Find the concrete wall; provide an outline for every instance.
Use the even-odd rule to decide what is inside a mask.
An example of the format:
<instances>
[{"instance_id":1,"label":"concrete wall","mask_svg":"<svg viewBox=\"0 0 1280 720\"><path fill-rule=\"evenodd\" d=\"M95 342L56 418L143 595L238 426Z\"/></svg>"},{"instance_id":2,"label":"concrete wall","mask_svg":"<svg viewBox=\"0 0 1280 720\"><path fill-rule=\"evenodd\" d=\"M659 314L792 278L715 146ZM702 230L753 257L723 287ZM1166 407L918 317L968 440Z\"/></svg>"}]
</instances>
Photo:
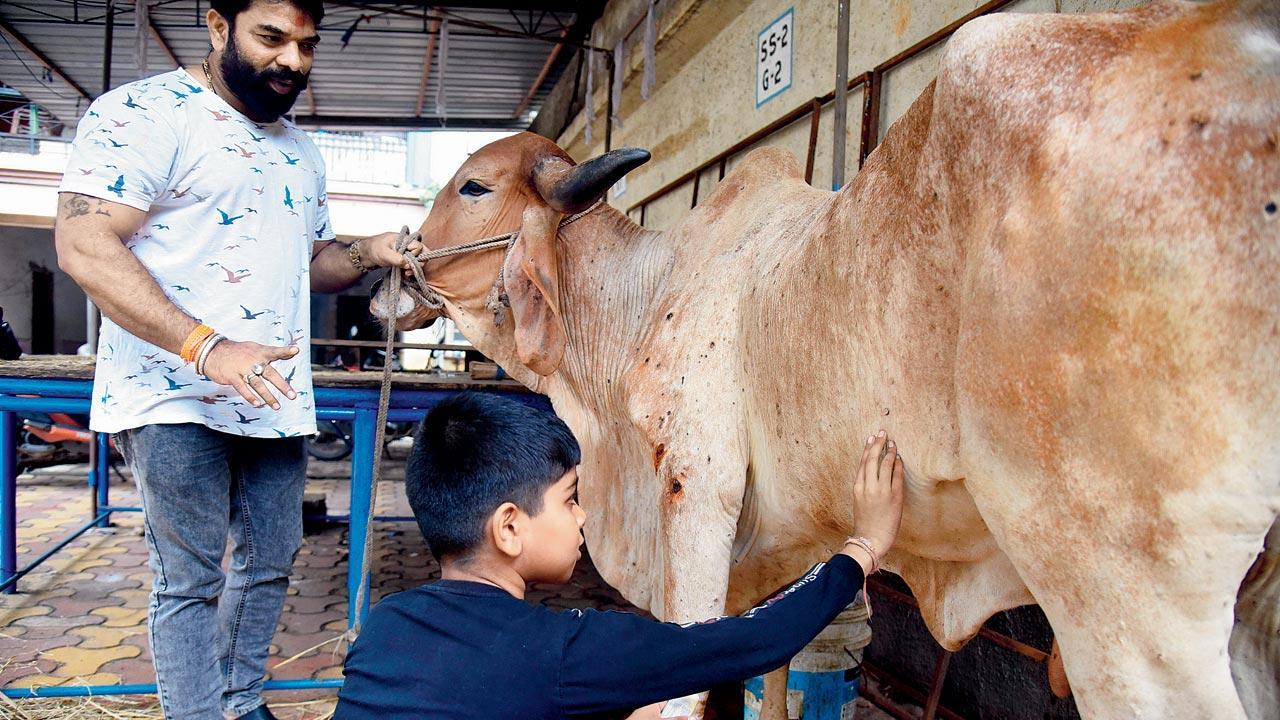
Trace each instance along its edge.
<instances>
[{"instance_id":1,"label":"concrete wall","mask_svg":"<svg viewBox=\"0 0 1280 720\"><path fill-rule=\"evenodd\" d=\"M54 275L54 330L55 350L64 353L74 353L79 345L85 342L85 295L69 276L58 269L52 231L48 229L0 226L0 307L3 307L5 320L11 324L25 351L30 351L32 303L32 263L48 268Z\"/></svg>"},{"instance_id":2,"label":"concrete wall","mask_svg":"<svg viewBox=\"0 0 1280 720\"><path fill-rule=\"evenodd\" d=\"M836 3L829 0L663 0L657 4L657 82L648 101L641 99L643 19L646 0L613 0L596 26L595 45L611 48L627 32L626 79L611 138L613 147L638 146L650 149L655 159L629 176L624 193L609 200L618 208L634 210L632 219L641 220L637 202L798 107L832 91L835 83ZM851 0L849 77L855 77L982 5L982 0ZM608 77L604 62L599 63L595 77L593 138L589 144L585 136L585 71L578 78L579 98L570 98L575 81L573 71L562 77L534 129L553 138L579 161L604 151ZM757 34L788 9L794 9L795 35L792 87L757 107L755 93L755 55ZM890 71L884 78L881 103L880 138L933 78L941 55L941 45ZM1143 0L1017 0L1003 12L1087 12L1125 8L1143 4ZM683 215L694 201L692 181L647 205L643 216L646 227L663 229ZM834 103L828 103L821 112L812 183L820 187L831 187ZM862 93L859 89L849 93L846 133L846 182L856 173L860 148ZM803 163L807 151L810 123L807 115L756 144L786 147ZM717 166L700 178L697 195L705 198L720 177Z\"/></svg>"}]
</instances>

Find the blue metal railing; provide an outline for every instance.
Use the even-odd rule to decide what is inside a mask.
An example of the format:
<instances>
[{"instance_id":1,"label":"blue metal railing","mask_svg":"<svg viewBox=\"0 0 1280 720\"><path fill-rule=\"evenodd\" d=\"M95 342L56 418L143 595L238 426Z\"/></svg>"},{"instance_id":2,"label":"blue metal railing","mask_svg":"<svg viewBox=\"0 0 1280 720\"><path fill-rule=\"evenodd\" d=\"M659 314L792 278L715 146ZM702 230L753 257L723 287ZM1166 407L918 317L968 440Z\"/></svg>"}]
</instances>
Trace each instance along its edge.
<instances>
[{"instance_id":1,"label":"blue metal railing","mask_svg":"<svg viewBox=\"0 0 1280 720\"><path fill-rule=\"evenodd\" d=\"M49 379L0 376L0 593L17 593L20 579L93 527L106 527L113 513L141 511L137 506L111 506L109 495L109 437L95 432L96 453L87 479L94 502L90 519L22 569L17 567L17 510L16 495L19 412L55 412L88 414L93 381L86 379ZM365 539L370 530L367 521L372 492L373 466L378 397L378 388L346 388L318 387L314 389L318 419L353 421L353 447L349 514L321 516L328 521L349 522L347 586L348 596L348 627L368 613L368 591L363 607L355 608L355 597L363 572ZM0 690L3 695L13 699L140 694L154 694L155 685L59 686L34 690L17 688ZM463 390L393 390L388 415L390 421L415 421L439 401ZM266 690L309 690L341 687L341 680L332 679L267 681ZM522 392L510 394L517 400L546 409L551 406L545 397ZM377 521L411 521L409 516L377 516Z\"/></svg>"}]
</instances>

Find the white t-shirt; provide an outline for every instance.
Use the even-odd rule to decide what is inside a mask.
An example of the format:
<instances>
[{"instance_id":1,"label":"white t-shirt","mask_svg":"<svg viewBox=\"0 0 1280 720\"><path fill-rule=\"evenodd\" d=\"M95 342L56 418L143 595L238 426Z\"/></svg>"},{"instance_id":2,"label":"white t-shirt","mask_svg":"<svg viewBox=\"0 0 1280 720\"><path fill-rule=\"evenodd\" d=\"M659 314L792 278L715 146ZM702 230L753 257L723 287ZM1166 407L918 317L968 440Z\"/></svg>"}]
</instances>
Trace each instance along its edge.
<instances>
[{"instance_id":1,"label":"white t-shirt","mask_svg":"<svg viewBox=\"0 0 1280 720\"><path fill-rule=\"evenodd\" d=\"M148 424L199 423L220 431L269 438L315 433L315 417L309 358L309 268L313 241L333 239L326 203L324 162L307 135L285 120L265 125L252 122L181 69L118 87L95 100L80 123L59 191L79 193L147 211L147 221L126 244L178 307L233 340L301 347L297 357L273 364L300 395L293 402L275 392L282 409L253 408L231 387L214 384L177 356L135 337L104 316L101 325L91 412L92 430L116 432Z\"/></svg>"}]
</instances>

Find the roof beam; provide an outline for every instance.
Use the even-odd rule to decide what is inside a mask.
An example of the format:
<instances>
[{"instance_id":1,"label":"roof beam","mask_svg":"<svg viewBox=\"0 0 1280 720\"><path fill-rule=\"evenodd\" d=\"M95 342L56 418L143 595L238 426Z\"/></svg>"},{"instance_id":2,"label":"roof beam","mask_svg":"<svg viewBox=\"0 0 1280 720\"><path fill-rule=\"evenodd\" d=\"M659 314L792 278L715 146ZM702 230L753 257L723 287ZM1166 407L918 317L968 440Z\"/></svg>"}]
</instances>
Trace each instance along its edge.
<instances>
[{"instance_id":1,"label":"roof beam","mask_svg":"<svg viewBox=\"0 0 1280 720\"><path fill-rule=\"evenodd\" d=\"M444 122L438 117L414 117L339 115L297 115L292 120L298 126L321 129L338 128L357 129L355 128L413 130L436 129L465 130L519 130L525 128L510 118L449 118Z\"/></svg>"},{"instance_id":2,"label":"roof beam","mask_svg":"<svg viewBox=\"0 0 1280 720\"><path fill-rule=\"evenodd\" d=\"M148 16L148 22L150 33L159 46L176 68L181 68L182 64L178 59L172 48L163 36L158 28L152 20Z\"/></svg>"},{"instance_id":3,"label":"roof beam","mask_svg":"<svg viewBox=\"0 0 1280 720\"><path fill-rule=\"evenodd\" d=\"M429 76L432 68L435 48L439 29L440 21L432 19L429 24L428 29L429 36L422 63L422 70L414 114L417 118L422 116Z\"/></svg>"},{"instance_id":4,"label":"roof beam","mask_svg":"<svg viewBox=\"0 0 1280 720\"><path fill-rule=\"evenodd\" d=\"M517 120L523 113L545 80L564 45L562 42L553 46L538 75L517 107L512 117ZM564 40L569 32L569 28L565 28L560 34L560 39Z\"/></svg>"},{"instance_id":5,"label":"roof beam","mask_svg":"<svg viewBox=\"0 0 1280 720\"><path fill-rule=\"evenodd\" d=\"M0 17L0 30L10 36L40 62L43 66L73 89L86 100L92 101L93 97L83 88L73 80L59 67L7 21Z\"/></svg>"}]
</instances>

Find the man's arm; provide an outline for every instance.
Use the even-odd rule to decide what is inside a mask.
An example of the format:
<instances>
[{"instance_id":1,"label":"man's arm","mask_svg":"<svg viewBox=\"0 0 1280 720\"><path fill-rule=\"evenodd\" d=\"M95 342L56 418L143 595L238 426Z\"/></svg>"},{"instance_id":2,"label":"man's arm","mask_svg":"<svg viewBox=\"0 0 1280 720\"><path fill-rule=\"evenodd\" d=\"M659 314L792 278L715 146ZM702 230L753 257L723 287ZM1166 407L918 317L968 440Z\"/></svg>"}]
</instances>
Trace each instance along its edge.
<instances>
[{"instance_id":1,"label":"man's arm","mask_svg":"<svg viewBox=\"0 0 1280 720\"><path fill-rule=\"evenodd\" d=\"M73 278L102 312L131 334L176 354L198 322L174 305L143 265L125 245L125 240L133 235L145 221L146 213L133 207L80 194L60 192L55 229L55 243L60 268Z\"/></svg>"},{"instance_id":2,"label":"man's arm","mask_svg":"<svg viewBox=\"0 0 1280 720\"><path fill-rule=\"evenodd\" d=\"M196 320L175 305L125 243L143 224L147 213L132 207L77 193L59 193L59 205L55 227L55 244L60 268L75 280L107 317L138 338L176 354L197 324ZM269 363L292 357L299 351L296 347L277 347L227 339L215 346L205 362L206 375L217 383L234 387L246 400L256 407L267 404L278 410L279 404L267 387L267 381L291 399L297 396L280 374ZM267 368L261 379L253 377L253 366L260 363Z\"/></svg>"},{"instance_id":3,"label":"man's arm","mask_svg":"<svg viewBox=\"0 0 1280 720\"><path fill-rule=\"evenodd\" d=\"M351 260L350 245L333 240L325 240L313 244L310 278L310 287L313 292L328 293L340 292L360 282L364 275ZM360 261L368 269L387 267L407 268L407 263L402 255L394 251L399 233L383 233L357 241ZM423 244L415 239L405 248L415 255L423 250Z\"/></svg>"}]
</instances>

